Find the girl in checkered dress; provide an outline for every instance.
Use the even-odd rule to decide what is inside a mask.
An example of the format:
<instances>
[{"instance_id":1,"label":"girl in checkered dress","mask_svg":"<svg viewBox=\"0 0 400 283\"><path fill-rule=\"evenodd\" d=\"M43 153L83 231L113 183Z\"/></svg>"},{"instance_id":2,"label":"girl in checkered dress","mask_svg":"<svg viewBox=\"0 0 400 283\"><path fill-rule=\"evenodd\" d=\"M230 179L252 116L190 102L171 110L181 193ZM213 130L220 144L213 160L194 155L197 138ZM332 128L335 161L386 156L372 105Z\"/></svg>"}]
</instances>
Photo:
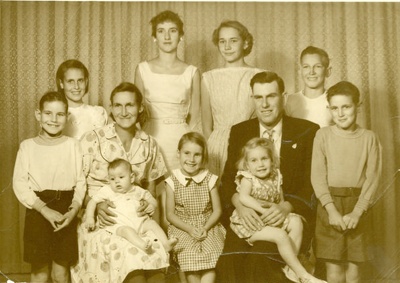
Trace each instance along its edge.
<instances>
[{"instance_id":1,"label":"girl in checkered dress","mask_svg":"<svg viewBox=\"0 0 400 283\"><path fill-rule=\"evenodd\" d=\"M238 163L239 170L236 177L237 189L239 193L239 199L242 204L255 210L261 215L268 211L268 208L275 204L284 202L283 196L281 176L277 164L277 158L274 149L274 144L270 140L263 138L253 138L243 147L241 157ZM278 228L267 224L259 230L253 230L248 227L241 218L238 211L235 209L230 219L231 223L230 227L239 237L244 239L251 245L257 241L266 241L275 243L282 258L287 264L283 269L287 278L295 282L320 283L325 281L317 279L307 272L298 259L297 256L302 240L302 232L303 226L301 216L293 213L289 213L285 220Z\"/></svg>"},{"instance_id":2,"label":"girl in checkered dress","mask_svg":"<svg viewBox=\"0 0 400 283\"><path fill-rule=\"evenodd\" d=\"M180 169L173 170L171 176L166 179L167 195L166 212L167 218L170 223L168 230L169 237L174 237L179 240L173 250L174 256L180 266L181 270L186 274L188 282L214 282L216 277L214 268L223 249L226 231L218 221L222 211L216 184L218 177L203 167L207 161L207 146L204 137L195 132L191 132L182 136L178 145L178 154L180 165Z\"/></svg>"}]
</instances>

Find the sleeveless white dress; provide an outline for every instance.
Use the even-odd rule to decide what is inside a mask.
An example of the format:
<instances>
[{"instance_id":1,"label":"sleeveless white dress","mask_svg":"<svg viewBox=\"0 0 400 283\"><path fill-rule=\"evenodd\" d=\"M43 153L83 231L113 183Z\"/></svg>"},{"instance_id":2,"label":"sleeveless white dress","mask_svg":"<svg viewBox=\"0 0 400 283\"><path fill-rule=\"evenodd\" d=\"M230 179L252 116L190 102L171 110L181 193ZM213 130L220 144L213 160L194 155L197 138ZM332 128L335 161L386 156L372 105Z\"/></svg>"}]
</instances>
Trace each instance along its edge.
<instances>
[{"instance_id":1,"label":"sleeveless white dress","mask_svg":"<svg viewBox=\"0 0 400 283\"><path fill-rule=\"evenodd\" d=\"M222 175L227 156L228 141L231 127L235 124L248 120L256 115L251 97L252 91L250 85L250 81L253 76L263 70L251 67L233 67L231 68L221 68L212 70L204 73L202 79L209 93L213 122L213 131L208 140L209 161L208 163L210 171L219 176Z\"/></svg>"},{"instance_id":2,"label":"sleeveless white dress","mask_svg":"<svg viewBox=\"0 0 400 283\"><path fill-rule=\"evenodd\" d=\"M144 127L144 131L155 138L160 148L169 171L179 167L179 162L177 156L177 148L179 140L184 134L190 131L189 127L186 121L188 115L191 102L191 96L192 80L197 70L195 66L189 65L182 74L177 75L171 74L160 74L152 72L147 61L139 63L138 67L144 86L144 98L149 117Z\"/></svg>"}]
</instances>

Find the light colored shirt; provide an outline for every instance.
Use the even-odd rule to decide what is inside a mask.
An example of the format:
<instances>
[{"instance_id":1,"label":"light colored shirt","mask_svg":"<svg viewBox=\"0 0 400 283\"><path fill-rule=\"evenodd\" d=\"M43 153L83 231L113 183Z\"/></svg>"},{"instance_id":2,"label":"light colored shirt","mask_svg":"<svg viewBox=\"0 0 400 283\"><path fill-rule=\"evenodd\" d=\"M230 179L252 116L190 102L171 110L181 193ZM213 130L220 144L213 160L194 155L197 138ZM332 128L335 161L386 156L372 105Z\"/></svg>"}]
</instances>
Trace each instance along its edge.
<instances>
[{"instance_id":1,"label":"light colored shirt","mask_svg":"<svg viewBox=\"0 0 400 283\"><path fill-rule=\"evenodd\" d=\"M146 183L153 181L164 175L167 171L162 155L154 139L146 133L139 129L136 130L136 134L132 141L130 149L126 152L115 130L115 124L113 123L85 134L82 139L81 143L83 154L83 169L87 179L88 193L90 197L101 188L108 183L108 164L118 158L126 160L130 163L135 176L135 182L142 187L146 187Z\"/></svg>"},{"instance_id":2,"label":"light colored shirt","mask_svg":"<svg viewBox=\"0 0 400 283\"><path fill-rule=\"evenodd\" d=\"M260 137L263 137L265 131L270 132L272 131L273 132L272 137L274 144L275 152L279 161L281 145L282 137L282 119L281 119L276 126L272 129L271 130L267 129L260 123Z\"/></svg>"},{"instance_id":3,"label":"light colored shirt","mask_svg":"<svg viewBox=\"0 0 400 283\"><path fill-rule=\"evenodd\" d=\"M326 126L332 125L332 120L331 115L328 108L328 103L326 95L326 92L319 96L315 98L309 98L304 95L304 91L301 91L294 94L288 95L286 100L285 111L287 115L293 117L308 120L317 124L322 128Z\"/></svg>"},{"instance_id":4,"label":"light colored shirt","mask_svg":"<svg viewBox=\"0 0 400 283\"><path fill-rule=\"evenodd\" d=\"M84 175L82 169L82 154L79 142L72 138L64 136L57 139L55 143L51 144L39 137L24 140L20 145L15 164L13 180L13 188L16 196L21 203L26 207L30 209L34 208L37 209L45 205L35 193L46 190L70 191L75 190L72 202L79 208L82 204L86 191L86 184Z\"/></svg>"},{"instance_id":5,"label":"light colored shirt","mask_svg":"<svg viewBox=\"0 0 400 283\"><path fill-rule=\"evenodd\" d=\"M317 131L313 146L311 180L316 196L323 206L334 201L333 200L328 187L354 187L361 188L361 193L355 207L365 212L372 203L374 195L379 185L382 163L382 155L380 143L376 135L371 131L359 127L353 132L344 131L334 126L322 128Z\"/></svg>"}]
</instances>

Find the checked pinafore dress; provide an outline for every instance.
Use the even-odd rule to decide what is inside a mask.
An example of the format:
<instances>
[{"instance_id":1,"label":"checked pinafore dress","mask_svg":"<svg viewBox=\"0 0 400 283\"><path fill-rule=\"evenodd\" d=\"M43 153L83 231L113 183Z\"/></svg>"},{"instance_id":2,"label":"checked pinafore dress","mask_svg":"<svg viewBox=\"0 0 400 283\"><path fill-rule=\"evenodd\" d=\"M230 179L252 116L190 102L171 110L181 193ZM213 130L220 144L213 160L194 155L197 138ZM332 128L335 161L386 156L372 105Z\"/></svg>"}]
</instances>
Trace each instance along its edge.
<instances>
[{"instance_id":1,"label":"checked pinafore dress","mask_svg":"<svg viewBox=\"0 0 400 283\"><path fill-rule=\"evenodd\" d=\"M212 205L210 196L210 192L214 187L218 177L207 170L203 170L197 175L188 180L186 178L179 169L175 169L165 182L171 187L174 192L175 202L175 214L183 221L195 227L203 227L212 213ZM215 268L216 263L222 251L226 232L225 228L219 223L207 231L207 238L202 241L198 241L185 232L172 225L168 226L168 236L177 238L178 242L173 251L174 258L176 259L182 271L196 271Z\"/></svg>"}]
</instances>

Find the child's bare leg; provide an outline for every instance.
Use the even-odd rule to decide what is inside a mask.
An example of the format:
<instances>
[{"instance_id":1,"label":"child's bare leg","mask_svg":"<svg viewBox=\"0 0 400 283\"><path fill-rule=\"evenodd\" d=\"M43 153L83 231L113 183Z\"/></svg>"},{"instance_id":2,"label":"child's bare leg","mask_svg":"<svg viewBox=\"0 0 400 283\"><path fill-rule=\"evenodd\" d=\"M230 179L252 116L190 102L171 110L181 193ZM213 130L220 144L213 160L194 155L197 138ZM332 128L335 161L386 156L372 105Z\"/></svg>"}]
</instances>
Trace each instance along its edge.
<instances>
[{"instance_id":1,"label":"child's bare leg","mask_svg":"<svg viewBox=\"0 0 400 283\"><path fill-rule=\"evenodd\" d=\"M122 226L117 229L116 234L121 237L122 237L141 249L148 253L152 252L152 246L150 240L146 241L142 239L134 229L128 226Z\"/></svg>"},{"instance_id":2,"label":"child's bare leg","mask_svg":"<svg viewBox=\"0 0 400 283\"><path fill-rule=\"evenodd\" d=\"M346 281L346 272L345 268L342 264L331 262L326 262L327 281L330 283L345 283Z\"/></svg>"},{"instance_id":3,"label":"child's bare leg","mask_svg":"<svg viewBox=\"0 0 400 283\"><path fill-rule=\"evenodd\" d=\"M292 216L294 217L291 217L288 225L286 230L295 250L295 254L298 255L301 246L303 234L303 223L301 218L297 216Z\"/></svg>"},{"instance_id":4,"label":"child's bare leg","mask_svg":"<svg viewBox=\"0 0 400 283\"><path fill-rule=\"evenodd\" d=\"M360 275L359 271L360 267L359 265L355 263L349 262L347 266L346 273L346 283L359 283L360 281Z\"/></svg>"},{"instance_id":5,"label":"child's bare leg","mask_svg":"<svg viewBox=\"0 0 400 283\"><path fill-rule=\"evenodd\" d=\"M296 253L287 232L279 228L267 226L261 230L254 233L252 237L248 238L250 242L261 241L267 241L275 243L282 258L287 264L296 274L299 278L310 279L311 282L323 282L314 277L306 271L306 270L301 264L296 255Z\"/></svg>"},{"instance_id":6,"label":"child's bare leg","mask_svg":"<svg viewBox=\"0 0 400 283\"><path fill-rule=\"evenodd\" d=\"M54 283L66 283L70 282L69 279L69 264L66 262L60 264L53 261L52 266L51 276Z\"/></svg>"},{"instance_id":7,"label":"child's bare leg","mask_svg":"<svg viewBox=\"0 0 400 283\"><path fill-rule=\"evenodd\" d=\"M197 271L195 272L185 272L187 281L189 283L201 283L201 276L199 272Z\"/></svg>"},{"instance_id":8,"label":"child's bare leg","mask_svg":"<svg viewBox=\"0 0 400 283\"><path fill-rule=\"evenodd\" d=\"M214 283L216 279L216 274L215 269L208 269L210 270L206 270L202 271L201 278L201 283Z\"/></svg>"},{"instance_id":9,"label":"child's bare leg","mask_svg":"<svg viewBox=\"0 0 400 283\"><path fill-rule=\"evenodd\" d=\"M33 264L31 266L31 281L34 282L50 282L49 277L49 267L47 264L43 266L40 266Z\"/></svg>"},{"instance_id":10,"label":"child's bare leg","mask_svg":"<svg viewBox=\"0 0 400 283\"><path fill-rule=\"evenodd\" d=\"M142 227L144 232L146 232L150 230L154 232L157 237L161 242L167 252L171 251L174 246L176 245L178 239L174 238L168 239L167 235L166 234L159 224L155 221L151 219L147 219L143 224Z\"/></svg>"}]
</instances>

